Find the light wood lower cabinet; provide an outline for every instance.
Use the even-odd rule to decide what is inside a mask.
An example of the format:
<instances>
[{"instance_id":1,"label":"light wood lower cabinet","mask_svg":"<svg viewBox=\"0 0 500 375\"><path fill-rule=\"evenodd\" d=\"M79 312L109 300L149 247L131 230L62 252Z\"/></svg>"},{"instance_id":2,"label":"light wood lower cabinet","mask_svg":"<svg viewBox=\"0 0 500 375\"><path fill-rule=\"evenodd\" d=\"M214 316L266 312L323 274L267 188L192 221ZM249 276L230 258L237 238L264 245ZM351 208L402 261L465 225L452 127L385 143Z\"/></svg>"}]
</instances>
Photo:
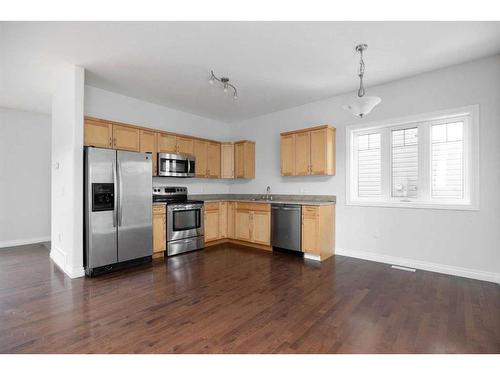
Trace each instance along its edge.
<instances>
[{"instance_id":1,"label":"light wood lower cabinet","mask_svg":"<svg viewBox=\"0 0 500 375\"><path fill-rule=\"evenodd\" d=\"M227 202L227 238L231 239L235 239L235 214L236 202Z\"/></svg>"},{"instance_id":2,"label":"light wood lower cabinet","mask_svg":"<svg viewBox=\"0 0 500 375\"><path fill-rule=\"evenodd\" d=\"M248 242L269 246L270 244L270 225L271 219L270 204L236 203L235 218L235 239Z\"/></svg>"},{"instance_id":3,"label":"light wood lower cabinet","mask_svg":"<svg viewBox=\"0 0 500 375\"><path fill-rule=\"evenodd\" d=\"M153 207L153 255L156 256L161 255L166 249L166 205L159 205L155 204Z\"/></svg>"},{"instance_id":4,"label":"light wood lower cabinet","mask_svg":"<svg viewBox=\"0 0 500 375\"><path fill-rule=\"evenodd\" d=\"M302 206L302 251L307 254L310 254L319 258L321 261L333 255L335 246L335 205L326 205L324 206Z\"/></svg>"},{"instance_id":5,"label":"light wood lower cabinet","mask_svg":"<svg viewBox=\"0 0 500 375\"><path fill-rule=\"evenodd\" d=\"M212 202L208 203L205 203L204 208L204 229L205 241L208 242L218 240L220 237L220 208L219 202Z\"/></svg>"}]
</instances>

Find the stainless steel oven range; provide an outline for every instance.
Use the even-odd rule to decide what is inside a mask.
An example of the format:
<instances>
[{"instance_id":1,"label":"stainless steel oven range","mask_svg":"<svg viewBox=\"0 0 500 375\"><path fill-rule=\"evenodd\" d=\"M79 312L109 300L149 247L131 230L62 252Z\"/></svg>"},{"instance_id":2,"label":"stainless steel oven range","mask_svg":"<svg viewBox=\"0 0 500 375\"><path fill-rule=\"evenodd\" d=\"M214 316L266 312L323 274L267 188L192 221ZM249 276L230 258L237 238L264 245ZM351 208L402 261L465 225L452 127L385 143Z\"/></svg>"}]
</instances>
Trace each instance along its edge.
<instances>
[{"instance_id":1,"label":"stainless steel oven range","mask_svg":"<svg viewBox=\"0 0 500 375\"><path fill-rule=\"evenodd\" d=\"M167 252L168 256L174 255L194 250L202 249L204 246L204 206L203 201L191 201L187 199L187 187L165 187L155 186L153 189L153 202L167 202L166 216L167 228Z\"/></svg>"}]
</instances>

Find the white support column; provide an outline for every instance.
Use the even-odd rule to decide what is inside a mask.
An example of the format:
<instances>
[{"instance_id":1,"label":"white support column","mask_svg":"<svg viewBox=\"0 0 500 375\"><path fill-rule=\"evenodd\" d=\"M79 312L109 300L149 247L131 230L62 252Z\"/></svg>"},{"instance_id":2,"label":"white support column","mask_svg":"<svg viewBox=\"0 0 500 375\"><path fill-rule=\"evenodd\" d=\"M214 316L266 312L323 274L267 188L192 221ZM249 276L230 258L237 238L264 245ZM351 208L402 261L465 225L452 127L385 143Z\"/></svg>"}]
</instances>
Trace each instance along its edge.
<instances>
[{"instance_id":1,"label":"white support column","mask_svg":"<svg viewBox=\"0 0 500 375\"><path fill-rule=\"evenodd\" d=\"M84 276L83 261L83 157L84 83L84 68L72 65L68 65L61 70L58 83L52 99L52 124L51 209L51 257L60 268L71 278Z\"/></svg>"}]
</instances>

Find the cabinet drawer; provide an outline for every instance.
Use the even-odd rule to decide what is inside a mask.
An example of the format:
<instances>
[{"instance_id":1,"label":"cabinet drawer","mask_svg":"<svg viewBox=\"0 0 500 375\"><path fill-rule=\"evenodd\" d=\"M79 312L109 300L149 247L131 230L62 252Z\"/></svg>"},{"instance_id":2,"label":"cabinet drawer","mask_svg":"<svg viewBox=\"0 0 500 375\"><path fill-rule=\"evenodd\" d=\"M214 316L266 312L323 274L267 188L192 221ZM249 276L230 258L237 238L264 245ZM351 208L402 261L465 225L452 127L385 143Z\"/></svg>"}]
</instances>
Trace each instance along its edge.
<instances>
[{"instance_id":1,"label":"cabinet drawer","mask_svg":"<svg viewBox=\"0 0 500 375\"><path fill-rule=\"evenodd\" d=\"M154 204L153 207L153 214L166 214L166 205L164 204Z\"/></svg>"},{"instance_id":2,"label":"cabinet drawer","mask_svg":"<svg viewBox=\"0 0 500 375\"><path fill-rule=\"evenodd\" d=\"M259 211L270 212L271 206L270 208L270 204L264 203L255 203L241 202L237 202L237 209L242 210Z\"/></svg>"},{"instance_id":3,"label":"cabinet drawer","mask_svg":"<svg viewBox=\"0 0 500 375\"><path fill-rule=\"evenodd\" d=\"M207 211L214 211L219 210L219 202L209 202L204 204L204 210Z\"/></svg>"},{"instance_id":4,"label":"cabinet drawer","mask_svg":"<svg viewBox=\"0 0 500 375\"><path fill-rule=\"evenodd\" d=\"M313 216L315 217L319 215L319 207L317 206L302 206L302 214L305 216Z\"/></svg>"}]
</instances>

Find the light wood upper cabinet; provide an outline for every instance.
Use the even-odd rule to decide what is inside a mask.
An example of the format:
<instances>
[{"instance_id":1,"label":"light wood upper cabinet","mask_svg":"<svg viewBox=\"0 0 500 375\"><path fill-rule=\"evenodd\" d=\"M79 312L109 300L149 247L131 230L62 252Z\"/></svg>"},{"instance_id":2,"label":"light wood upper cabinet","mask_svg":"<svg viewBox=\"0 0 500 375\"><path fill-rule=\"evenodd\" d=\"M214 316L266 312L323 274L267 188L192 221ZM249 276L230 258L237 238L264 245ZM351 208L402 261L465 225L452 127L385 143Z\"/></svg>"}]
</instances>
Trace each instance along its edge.
<instances>
[{"instance_id":1,"label":"light wood upper cabinet","mask_svg":"<svg viewBox=\"0 0 500 375\"><path fill-rule=\"evenodd\" d=\"M295 176L301 176L308 175L310 167L310 132L305 132L303 133L299 133L295 135L295 154L294 152L295 160L294 159L295 166Z\"/></svg>"},{"instance_id":2,"label":"light wood upper cabinet","mask_svg":"<svg viewBox=\"0 0 500 375\"><path fill-rule=\"evenodd\" d=\"M295 174L294 151L295 153L295 137L294 133L289 135L281 137L281 176L292 176Z\"/></svg>"},{"instance_id":3,"label":"light wood upper cabinet","mask_svg":"<svg viewBox=\"0 0 500 375\"><path fill-rule=\"evenodd\" d=\"M235 143L235 178L255 178L255 142L249 141L240 141Z\"/></svg>"},{"instance_id":4,"label":"light wood upper cabinet","mask_svg":"<svg viewBox=\"0 0 500 375\"><path fill-rule=\"evenodd\" d=\"M208 163L207 157L208 155L208 142L201 140L194 140L194 145L195 167L195 175L198 177L207 177Z\"/></svg>"},{"instance_id":5,"label":"light wood upper cabinet","mask_svg":"<svg viewBox=\"0 0 500 375\"><path fill-rule=\"evenodd\" d=\"M157 133L153 131L145 130L140 129L140 152L150 152L152 155L152 175L155 176L157 175Z\"/></svg>"},{"instance_id":6,"label":"light wood upper cabinet","mask_svg":"<svg viewBox=\"0 0 500 375\"><path fill-rule=\"evenodd\" d=\"M176 136L171 134L162 133L158 133L158 152L163 153L176 153L176 149L177 145L176 140Z\"/></svg>"},{"instance_id":7,"label":"light wood upper cabinet","mask_svg":"<svg viewBox=\"0 0 500 375\"><path fill-rule=\"evenodd\" d=\"M335 153L334 149L335 139L335 131L331 128L322 128L324 129L314 130L310 132L311 154L310 159L310 174L315 175L335 175Z\"/></svg>"},{"instance_id":8,"label":"light wood upper cabinet","mask_svg":"<svg viewBox=\"0 0 500 375\"><path fill-rule=\"evenodd\" d=\"M160 253L166 251L166 209L165 205L153 205L153 253Z\"/></svg>"},{"instance_id":9,"label":"light wood upper cabinet","mask_svg":"<svg viewBox=\"0 0 500 375\"><path fill-rule=\"evenodd\" d=\"M335 135L336 131L335 128L326 125L313 128L294 131L281 134L281 176L335 175Z\"/></svg>"},{"instance_id":10,"label":"light wood upper cabinet","mask_svg":"<svg viewBox=\"0 0 500 375\"><path fill-rule=\"evenodd\" d=\"M200 139L188 136L152 129L89 117L85 117L84 124L84 145L97 147L139 152L150 152L152 156L152 175L157 177L158 163L158 153L168 153L195 156L196 160L196 176L210 178L255 178L255 142L249 141L228 142L222 143L216 141Z\"/></svg>"},{"instance_id":11,"label":"light wood upper cabinet","mask_svg":"<svg viewBox=\"0 0 500 375\"><path fill-rule=\"evenodd\" d=\"M225 178L227 179L234 178L234 143L230 142L221 143L221 178Z\"/></svg>"},{"instance_id":12,"label":"light wood upper cabinet","mask_svg":"<svg viewBox=\"0 0 500 375\"><path fill-rule=\"evenodd\" d=\"M194 153L194 142L193 138L177 136L176 143L177 141L177 153L182 154L189 155L193 155Z\"/></svg>"},{"instance_id":13,"label":"light wood upper cabinet","mask_svg":"<svg viewBox=\"0 0 500 375\"><path fill-rule=\"evenodd\" d=\"M221 170L221 148L220 143L214 142L208 142L208 158L207 177L212 178L220 178Z\"/></svg>"},{"instance_id":14,"label":"light wood upper cabinet","mask_svg":"<svg viewBox=\"0 0 500 375\"><path fill-rule=\"evenodd\" d=\"M113 127L112 123L101 121L97 121L89 119L85 119L84 124L84 145L97 147L104 148L112 148L112 137Z\"/></svg>"},{"instance_id":15,"label":"light wood upper cabinet","mask_svg":"<svg viewBox=\"0 0 500 375\"><path fill-rule=\"evenodd\" d=\"M140 140L139 129L132 127L113 124L113 148L115 149L138 152L140 149Z\"/></svg>"}]
</instances>

